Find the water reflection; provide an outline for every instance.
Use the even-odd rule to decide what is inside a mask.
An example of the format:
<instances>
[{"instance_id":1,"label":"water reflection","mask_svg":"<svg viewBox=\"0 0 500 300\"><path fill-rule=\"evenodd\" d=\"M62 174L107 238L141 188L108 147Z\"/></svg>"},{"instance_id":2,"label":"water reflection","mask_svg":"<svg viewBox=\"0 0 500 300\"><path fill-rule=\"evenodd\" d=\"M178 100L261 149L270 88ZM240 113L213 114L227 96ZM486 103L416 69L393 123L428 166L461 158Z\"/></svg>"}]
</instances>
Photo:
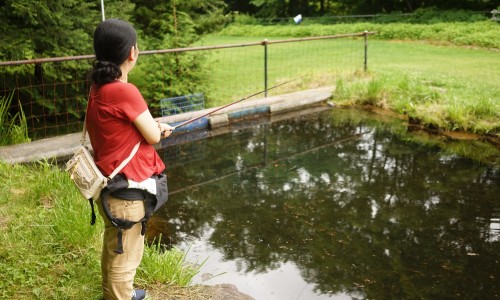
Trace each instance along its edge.
<instances>
[{"instance_id":1,"label":"water reflection","mask_svg":"<svg viewBox=\"0 0 500 300\"><path fill-rule=\"evenodd\" d=\"M500 172L498 167L483 165L433 147L409 141L397 124L378 123L363 117L346 116L344 112L330 111L256 127L177 146L178 157L170 155L173 150L168 148L163 152L169 171L171 197L164 211L157 215L167 220L169 241L175 245L195 240L202 255L216 260L229 269L217 268L216 272L227 272L219 278L224 282L238 284L243 276L248 276L242 290L258 299L365 298L378 299L399 298L467 298L482 299L499 297L500 275L499 267L500 189ZM264 287L251 284L253 279L259 282L282 282ZM285 293L287 286L296 293L291 297Z\"/></svg>"}]
</instances>

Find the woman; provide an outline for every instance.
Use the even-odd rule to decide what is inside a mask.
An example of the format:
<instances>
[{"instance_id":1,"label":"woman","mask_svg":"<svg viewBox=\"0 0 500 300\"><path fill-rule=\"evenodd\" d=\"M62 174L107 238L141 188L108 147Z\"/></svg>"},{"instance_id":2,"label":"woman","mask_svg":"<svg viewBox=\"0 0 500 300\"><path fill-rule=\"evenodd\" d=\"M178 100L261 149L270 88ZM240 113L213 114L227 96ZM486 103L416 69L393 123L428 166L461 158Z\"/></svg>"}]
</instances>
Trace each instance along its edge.
<instances>
[{"instance_id":1,"label":"woman","mask_svg":"<svg viewBox=\"0 0 500 300\"><path fill-rule=\"evenodd\" d=\"M143 299L146 291L133 289L134 276L142 258L144 246L143 224L139 223L145 216L145 193L136 188L127 188L127 182L141 183L153 178L157 179L164 170L165 166L152 145L169 136L173 128L167 124L155 122L139 90L132 84L128 83L128 74L135 67L139 54L136 31L128 22L117 19L109 19L99 24L94 33L94 48L96 59L91 74L92 84L86 116L86 126L94 153L94 160L104 175L109 176L118 165L128 157L136 144L141 142L137 152L116 178L126 185L115 189L105 197L101 194L98 204L100 213L104 220L105 226L101 263L102 275L102 284L104 299ZM124 230L113 225L106 213L111 213L113 217L134 222L130 228Z\"/></svg>"}]
</instances>

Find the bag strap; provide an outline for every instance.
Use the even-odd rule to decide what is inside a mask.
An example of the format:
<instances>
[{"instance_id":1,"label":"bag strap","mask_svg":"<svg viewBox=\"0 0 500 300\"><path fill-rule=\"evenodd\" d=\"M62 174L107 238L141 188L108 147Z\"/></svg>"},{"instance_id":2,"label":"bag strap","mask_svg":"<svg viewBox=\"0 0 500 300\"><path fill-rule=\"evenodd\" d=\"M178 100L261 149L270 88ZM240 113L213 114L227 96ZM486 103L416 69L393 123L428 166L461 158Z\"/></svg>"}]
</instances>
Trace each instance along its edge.
<instances>
[{"instance_id":1,"label":"bag strap","mask_svg":"<svg viewBox=\"0 0 500 300\"><path fill-rule=\"evenodd\" d=\"M132 150L132 152L130 154L108 177L110 179L111 179L123 169L133 157L136 153L137 152L141 142L139 141L134 147Z\"/></svg>"},{"instance_id":2,"label":"bag strap","mask_svg":"<svg viewBox=\"0 0 500 300\"><path fill-rule=\"evenodd\" d=\"M87 114L88 104L90 101L91 96L92 86L90 88L85 111L85 114L83 127L81 139L80 139L82 147L83 146L85 146L86 136L86 126Z\"/></svg>"},{"instance_id":3,"label":"bag strap","mask_svg":"<svg viewBox=\"0 0 500 300\"><path fill-rule=\"evenodd\" d=\"M86 128L87 112L88 103L85 112L85 116L83 126L82 135L80 140L81 144L81 146L85 146L86 138ZM90 93L89 95L89 100L90 98Z\"/></svg>"}]
</instances>

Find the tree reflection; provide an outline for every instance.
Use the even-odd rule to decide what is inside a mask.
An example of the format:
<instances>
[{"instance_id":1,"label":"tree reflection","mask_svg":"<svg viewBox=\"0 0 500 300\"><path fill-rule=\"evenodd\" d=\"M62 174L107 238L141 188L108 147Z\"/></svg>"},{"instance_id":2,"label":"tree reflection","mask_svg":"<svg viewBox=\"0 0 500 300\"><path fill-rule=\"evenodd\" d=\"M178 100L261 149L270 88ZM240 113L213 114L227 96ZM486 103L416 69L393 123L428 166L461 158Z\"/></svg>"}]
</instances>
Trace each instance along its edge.
<instances>
[{"instance_id":1,"label":"tree reflection","mask_svg":"<svg viewBox=\"0 0 500 300\"><path fill-rule=\"evenodd\" d=\"M173 190L188 186L195 186L172 196L165 212L174 243L187 235L198 237L208 228L214 228L209 242L224 253L226 259L242 261L244 270L262 272L277 268L284 262L294 262L300 269L304 280L314 284L320 293L354 292L373 299L400 298L498 298L497 288L500 284L499 260L500 242L490 228L490 220L500 217L500 177L498 169L483 166L455 156L444 154L437 148L427 148L402 140L401 136L372 125L337 122L330 112L297 120L291 120L206 140L206 158L191 165L180 166L170 170L170 186Z\"/></svg>"}]
</instances>

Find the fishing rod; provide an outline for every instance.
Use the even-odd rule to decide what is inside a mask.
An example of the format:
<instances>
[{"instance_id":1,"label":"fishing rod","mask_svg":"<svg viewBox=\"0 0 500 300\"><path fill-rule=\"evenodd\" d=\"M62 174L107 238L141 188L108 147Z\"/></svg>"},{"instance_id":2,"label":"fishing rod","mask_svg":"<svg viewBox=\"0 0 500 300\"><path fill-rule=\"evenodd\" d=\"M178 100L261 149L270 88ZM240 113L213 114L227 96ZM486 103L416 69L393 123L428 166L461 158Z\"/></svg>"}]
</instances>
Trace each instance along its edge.
<instances>
[{"instance_id":1,"label":"fishing rod","mask_svg":"<svg viewBox=\"0 0 500 300\"><path fill-rule=\"evenodd\" d=\"M263 90L245 97L233 102L213 110L210 112L194 118L190 119L179 124L173 127L172 131L173 131L178 128L186 125L202 118L210 115L216 112L233 105L253 97L266 92L267 91L274 89L278 87L292 82L300 79L303 77L300 77L295 79L276 85L271 87L266 90Z\"/></svg>"}]
</instances>

